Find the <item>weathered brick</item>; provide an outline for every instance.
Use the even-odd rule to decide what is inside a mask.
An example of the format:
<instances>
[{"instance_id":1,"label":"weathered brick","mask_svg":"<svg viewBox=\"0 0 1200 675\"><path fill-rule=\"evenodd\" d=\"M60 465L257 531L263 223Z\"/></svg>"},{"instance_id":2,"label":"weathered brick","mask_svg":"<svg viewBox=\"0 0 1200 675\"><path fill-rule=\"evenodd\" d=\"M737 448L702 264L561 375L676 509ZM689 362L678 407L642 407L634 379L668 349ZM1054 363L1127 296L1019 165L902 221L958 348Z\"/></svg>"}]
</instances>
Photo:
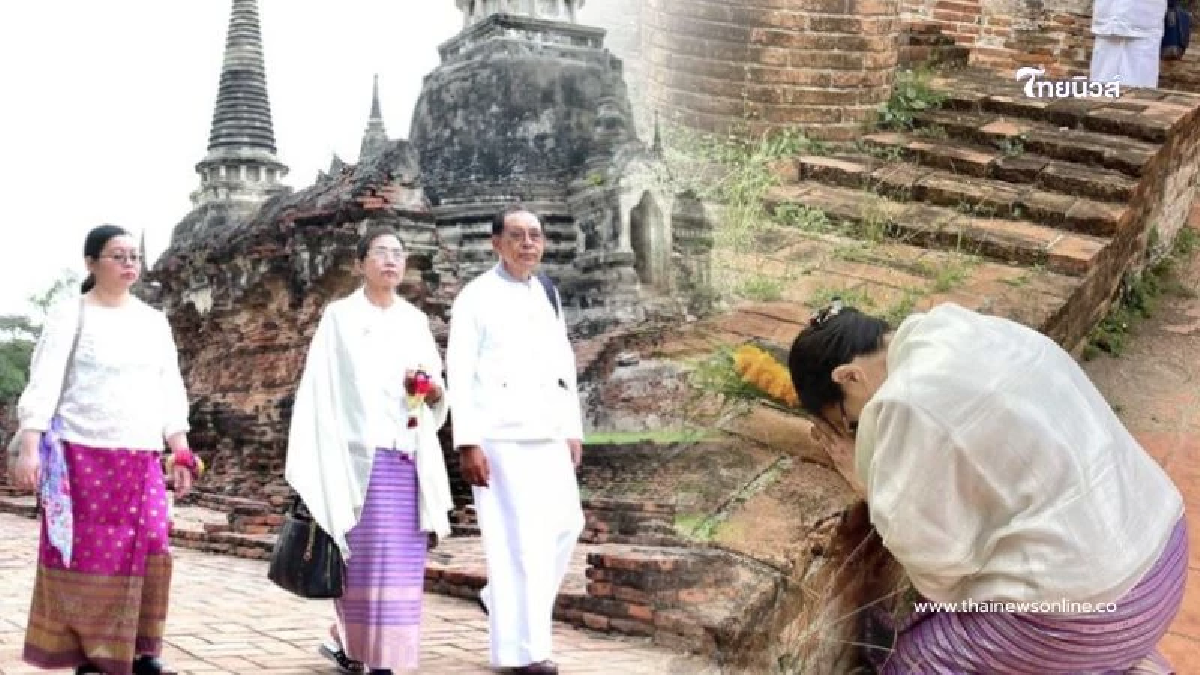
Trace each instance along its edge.
<instances>
[{"instance_id":1,"label":"weathered brick","mask_svg":"<svg viewBox=\"0 0 1200 675\"><path fill-rule=\"evenodd\" d=\"M898 61L897 40L899 3L894 0L744 0L729 3L718 12L705 0L693 12L677 4L653 2L649 3L642 41L648 58L647 93L649 103L677 122L703 130L724 133L732 127L768 128L787 125L816 125L810 130L815 137L850 137L855 131L843 126L837 108L875 108L888 97L889 71ZM714 19L723 13L748 34L721 27ZM834 88L834 94L814 91L819 87ZM803 89L787 91L783 85L794 85Z\"/></svg>"}]
</instances>

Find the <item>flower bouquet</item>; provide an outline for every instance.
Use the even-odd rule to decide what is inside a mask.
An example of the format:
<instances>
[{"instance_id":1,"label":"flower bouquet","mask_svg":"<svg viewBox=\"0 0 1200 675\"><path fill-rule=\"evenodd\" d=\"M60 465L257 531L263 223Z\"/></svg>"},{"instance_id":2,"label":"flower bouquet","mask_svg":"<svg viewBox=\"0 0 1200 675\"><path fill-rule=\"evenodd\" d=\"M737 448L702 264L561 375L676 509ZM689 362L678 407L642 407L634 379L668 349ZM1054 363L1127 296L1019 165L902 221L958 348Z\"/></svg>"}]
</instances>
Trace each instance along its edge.
<instances>
[{"instance_id":1,"label":"flower bouquet","mask_svg":"<svg viewBox=\"0 0 1200 675\"><path fill-rule=\"evenodd\" d=\"M432 379L423 368L419 368L407 378L405 385L407 395L406 404L409 414L407 424L408 429L416 428L418 424L418 413L428 392L432 389L433 384Z\"/></svg>"}]
</instances>

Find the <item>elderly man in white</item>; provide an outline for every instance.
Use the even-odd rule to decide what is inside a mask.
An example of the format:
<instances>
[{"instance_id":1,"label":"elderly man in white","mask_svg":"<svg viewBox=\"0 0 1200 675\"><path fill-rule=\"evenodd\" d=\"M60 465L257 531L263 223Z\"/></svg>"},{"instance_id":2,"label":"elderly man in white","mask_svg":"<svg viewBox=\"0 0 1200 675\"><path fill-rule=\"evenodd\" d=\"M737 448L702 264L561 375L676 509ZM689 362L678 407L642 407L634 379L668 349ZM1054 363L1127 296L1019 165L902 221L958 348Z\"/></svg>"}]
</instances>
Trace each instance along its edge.
<instances>
[{"instance_id":1,"label":"elderly man in white","mask_svg":"<svg viewBox=\"0 0 1200 675\"><path fill-rule=\"evenodd\" d=\"M1093 7L1092 31L1095 37L1090 72L1091 82L1109 82L1115 80L1123 87L1154 88L1158 86L1161 47L1167 5L1165 0L1095 0Z\"/></svg>"},{"instance_id":2,"label":"elderly man in white","mask_svg":"<svg viewBox=\"0 0 1200 675\"><path fill-rule=\"evenodd\" d=\"M501 262L463 287L452 307L447 350L448 391L454 439L465 480L472 485L477 516L486 553L489 585L484 594L490 617L491 665L519 673L557 673L552 657L552 615L557 594L584 523L575 471L582 456L582 418L576 384L576 366L557 292L546 277L535 273L544 252L544 233L537 217L521 205L505 208L492 222L492 242Z\"/></svg>"}]
</instances>

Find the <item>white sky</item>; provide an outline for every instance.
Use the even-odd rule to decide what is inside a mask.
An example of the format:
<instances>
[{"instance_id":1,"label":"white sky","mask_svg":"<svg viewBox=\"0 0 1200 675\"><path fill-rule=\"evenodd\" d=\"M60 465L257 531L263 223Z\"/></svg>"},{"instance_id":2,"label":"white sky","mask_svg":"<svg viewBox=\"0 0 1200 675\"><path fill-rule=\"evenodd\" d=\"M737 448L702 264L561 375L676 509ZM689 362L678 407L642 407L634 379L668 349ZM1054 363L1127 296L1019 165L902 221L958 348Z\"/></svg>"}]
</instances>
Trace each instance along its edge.
<instances>
[{"instance_id":1,"label":"white sky","mask_svg":"<svg viewBox=\"0 0 1200 675\"><path fill-rule=\"evenodd\" d=\"M199 184L193 167L205 154L219 78L231 2L225 0L38 0L0 3L0 216L4 233L0 245L0 314L24 312L27 297L48 287L67 267L83 273L82 240L90 228L107 221L145 235L152 260L166 247L173 226L192 209L187 195ZM379 73L382 109L389 137L406 137L424 75L438 65L437 46L457 33L463 19L451 0L259 0L268 83L279 158L292 169L285 182L297 190L309 186L335 153L353 163L369 113L372 74Z\"/></svg>"}]
</instances>

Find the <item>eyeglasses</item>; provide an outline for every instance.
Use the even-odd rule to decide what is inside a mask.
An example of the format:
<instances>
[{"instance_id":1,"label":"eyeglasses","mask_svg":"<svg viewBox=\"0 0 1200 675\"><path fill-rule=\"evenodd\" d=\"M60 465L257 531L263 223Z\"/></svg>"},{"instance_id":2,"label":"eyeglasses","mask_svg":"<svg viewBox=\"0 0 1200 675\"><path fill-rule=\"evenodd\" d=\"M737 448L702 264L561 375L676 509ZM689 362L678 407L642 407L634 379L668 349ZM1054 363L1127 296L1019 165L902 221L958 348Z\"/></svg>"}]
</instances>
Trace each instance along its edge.
<instances>
[{"instance_id":1,"label":"eyeglasses","mask_svg":"<svg viewBox=\"0 0 1200 675\"><path fill-rule=\"evenodd\" d=\"M843 301L838 297L835 296L827 307L820 310L811 317L809 323L812 328L819 328L841 312L844 307Z\"/></svg>"},{"instance_id":2,"label":"eyeglasses","mask_svg":"<svg viewBox=\"0 0 1200 675\"><path fill-rule=\"evenodd\" d=\"M404 260L405 252L403 248L374 247L370 251L371 256L378 260L387 260L391 259L398 260Z\"/></svg>"},{"instance_id":3,"label":"eyeglasses","mask_svg":"<svg viewBox=\"0 0 1200 675\"><path fill-rule=\"evenodd\" d=\"M533 242L539 242L544 238L544 233L539 229L533 229L523 230L512 229L505 231L504 236L511 241L519 243L527 239Z\"/></svg>"},{"instance_id":4,"label":"eyeglasses","mask_svg":"<svg viewBox=\"0 0 1200 675\"><path fill-rule=\"evenodd\" d=\"M130 264L137 264L141 261L142 257L140 254L135 253L123 254L113 254L101 256L101 258L113 261L121 265Z\"/></svg>"}]
</instances>

